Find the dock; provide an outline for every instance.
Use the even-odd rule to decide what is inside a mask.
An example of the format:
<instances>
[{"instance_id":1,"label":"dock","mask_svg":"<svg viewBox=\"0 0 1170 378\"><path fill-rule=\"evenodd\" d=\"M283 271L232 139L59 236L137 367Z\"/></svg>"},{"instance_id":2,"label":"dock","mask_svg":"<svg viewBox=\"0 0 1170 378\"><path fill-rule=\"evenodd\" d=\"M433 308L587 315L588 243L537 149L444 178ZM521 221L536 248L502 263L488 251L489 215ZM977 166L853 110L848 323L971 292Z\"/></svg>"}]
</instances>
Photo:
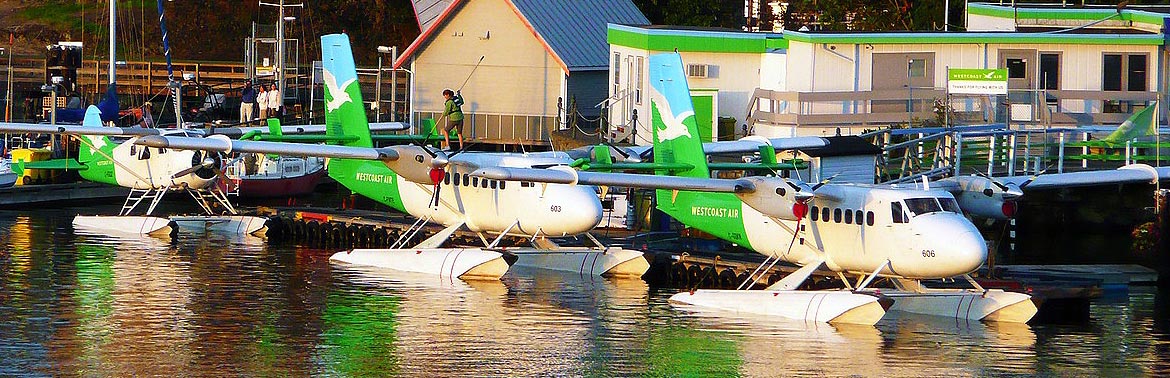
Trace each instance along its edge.
<instances>
[{"instance_id":1,"label":"dock","mask_svg":"<svg viewBox=\"0 0 1170 378\"><path fill-rule=\"evenodd\" d=\"M127 197L128 189L120 187L84 181L75 183L17 186L0 189L0 207L8 207L65 201L82 201L102 199L121 199Z\"/></svg>"}]
</instances>

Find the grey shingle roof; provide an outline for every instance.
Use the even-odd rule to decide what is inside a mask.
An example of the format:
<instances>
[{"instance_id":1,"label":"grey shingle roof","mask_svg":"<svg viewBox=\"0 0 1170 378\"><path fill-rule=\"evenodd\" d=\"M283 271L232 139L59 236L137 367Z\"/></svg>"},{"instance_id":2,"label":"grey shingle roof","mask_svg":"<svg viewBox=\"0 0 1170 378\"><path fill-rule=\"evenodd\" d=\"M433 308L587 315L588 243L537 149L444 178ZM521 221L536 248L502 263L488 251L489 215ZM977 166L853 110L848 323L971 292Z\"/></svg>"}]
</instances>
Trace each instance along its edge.
<instances>
[{"instance_id":1,"label":"grey shingle roof","mask_svg":"<svg viewBox=\"0 0 1170 378\"><path fill-rule=\"evenodd\" d=\"M534 28L564 62L569 70L606 68L608 63L607 23L638 25L648 25L649 21L630 0L510 0Z\"/></svg>"},{"instance_id":2,"label":"grey shingle roof","mask_svg":"<svg viewBox=\"0 0 1170 378\"><path fill-rule=\"evenodd\" d=\"M453 0L411 0L417 20L420 26L420 31L426 31L443 12L451 4Z\"/></svg>"}]
</instances>

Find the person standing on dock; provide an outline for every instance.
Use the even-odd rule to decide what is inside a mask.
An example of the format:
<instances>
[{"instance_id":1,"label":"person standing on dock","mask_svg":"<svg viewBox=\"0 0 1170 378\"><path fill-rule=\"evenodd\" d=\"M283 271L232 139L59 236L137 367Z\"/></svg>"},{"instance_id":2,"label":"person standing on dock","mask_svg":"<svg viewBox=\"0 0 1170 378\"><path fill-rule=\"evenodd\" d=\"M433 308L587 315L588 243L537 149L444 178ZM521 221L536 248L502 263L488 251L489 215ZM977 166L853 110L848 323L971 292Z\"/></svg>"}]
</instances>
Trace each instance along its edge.
<instances>
[{"instance_id":1,"label":"person standing on dock","mask_svg":"<svg viewBox=\"0 0 1170 378\"><path fill-rule=\"evenodd\" d=\"M241 100L239 121L241 124L246 123L251 123L254 119L254 108L256 101L257 95L255 90L252 86L251 80L246 80L241 91Z\"/></svg>"},{"instance_id":2,"label":"person standing on dock","mask_svg":"<svg viewBox=\"0 0 1170 378\"><path fill-rule=\"evenodd\" d=\"M256 98L259 110L259 117L262 124L268 117L268 104L269 98L267 92L267 85L261 85L260 90Z\"/></svg>"},{"instance_id":3,"label":"person standing on dock","mask_svg":"<svg viewBox=\"0 0 1170 378\"><path fill-rule=\"evenodd\" d=\"M141 117L139 125L144 128L153 128L155 123L153 118L152 111L152 103L146 101L141 108Z\"/></svg>"},{"instance_id":4,"label":"person standing on dock","mask_svg":"<svg viewBox=\"0 0 1170 378\"><path fill-rule=\"evenodd\" d=\"M443 135L445 144L444 149L451 149L449 137L451 131L455 129L460 149L463 149L462 131L463 125L464 115L461 110L461 106L463 103L463 98L450 89L446 89L442 92L445 99L445 109L442 116L446 119L446 124L443 129L444 131Z\"/></svg>"},{"instance_id":5,"label":"person standing on dock","mask_svg":"<svg viewBox=\"0 0 1170 378\"><path fill-rule=\"evenodd\" d=\"M282 114L283 102L282 95L277 85L274 85L267 93L268 95L269 117L280 118Z\"/></svg>"}]
</instances>

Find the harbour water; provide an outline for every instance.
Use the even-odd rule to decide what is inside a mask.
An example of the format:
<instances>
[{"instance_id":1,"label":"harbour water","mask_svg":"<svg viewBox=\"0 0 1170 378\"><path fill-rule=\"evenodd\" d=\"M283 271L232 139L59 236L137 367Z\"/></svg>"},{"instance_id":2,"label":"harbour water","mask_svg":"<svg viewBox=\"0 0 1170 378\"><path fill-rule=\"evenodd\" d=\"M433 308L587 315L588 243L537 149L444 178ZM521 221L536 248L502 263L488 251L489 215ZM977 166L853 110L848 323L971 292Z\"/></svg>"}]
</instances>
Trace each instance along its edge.
<instances>
[{"instance_id":1,"label":"harbour water","mask_svg":"<svg viewBox=\"0 0 1170 378\"><path fill-rule=\"evenodd\" d=\"M1170 300L1148 287L1094 301L1089 323L1028 325L957 322L951 319L893 314L871 328L731 317L674 307L665 300L678 289L651 287L639 280L594 279L539 270L515 269L498 282L463 282L330 265L330 251L268 244L261 238L182 232L175 238L115 237L75 232L69 224L73 215L86 209L0 212L0 376L308 376L706 376L1166 376L1170 370Z\"/></svg>"}]
</instances>

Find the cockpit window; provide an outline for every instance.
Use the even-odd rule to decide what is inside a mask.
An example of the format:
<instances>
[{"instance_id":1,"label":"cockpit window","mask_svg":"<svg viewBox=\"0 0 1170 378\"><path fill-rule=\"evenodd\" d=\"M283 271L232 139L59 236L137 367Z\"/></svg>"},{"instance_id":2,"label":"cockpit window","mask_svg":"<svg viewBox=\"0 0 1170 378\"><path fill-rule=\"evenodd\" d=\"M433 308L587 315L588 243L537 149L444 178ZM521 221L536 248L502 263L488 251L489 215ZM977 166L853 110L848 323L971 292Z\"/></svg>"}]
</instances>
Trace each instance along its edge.
<instances>
[{"instance_id":1,"label":"cockpit window","mask_svg":"<svg viewBox=\"0 0 1170 378\"><path fill-rule=\"evenodd\" d=\"M944 211L952 212L955 213L962 214L962 210L956 200L952 198L940 198L938 199Z\"/></svg>"},{"instance_id":2,"label":"cockpit window","mask_svg":"<svg viewBox=\"0 0 1170 378\"><path fill-rule=\"evenodd\" d=\"M908 209L914 216L942 211L942 210L935 198L915 198L905 200Z\"/></svg>"},{"instance_id":3,"label":"cockpit window","mask_svg":"<svg viewBox=\"0 0 1170 378\"><path fill-rule=\"evenodd\" d=\"M905 200L906 206L914 216L937 212L949 212L962 214L962 212L955 200L951 198L913 198Z\"/></svg>"}]
</instances>

